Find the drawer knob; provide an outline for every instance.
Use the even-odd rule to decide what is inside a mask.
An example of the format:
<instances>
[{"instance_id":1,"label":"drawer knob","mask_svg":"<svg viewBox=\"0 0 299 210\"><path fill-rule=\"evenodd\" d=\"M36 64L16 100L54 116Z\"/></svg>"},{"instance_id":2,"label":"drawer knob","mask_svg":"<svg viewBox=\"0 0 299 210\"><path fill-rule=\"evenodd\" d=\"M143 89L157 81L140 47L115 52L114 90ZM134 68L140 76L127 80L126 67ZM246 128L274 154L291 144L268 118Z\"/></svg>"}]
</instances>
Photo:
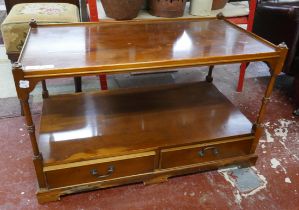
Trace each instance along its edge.
<instances>
[{"instance_id":1,"label":"drawer knob","mask_svg":"<svg viewBox=\"0 0 299 210\"><path fill-rule=\"evenodd\" d=\"M107 173L102 175L100 174L99 173L97 169L92 169L90 170L90 174L94 176L99 179L100 178L104 178L108 177L113 174L113 173L115 169L115 167L113 166L108 166Z\"/></svg>"},{"instance_id":2,"label":"drawer knob","mask_svg":"<svg viewBox=\"0 0 299 210\"><path fill-rule=\"evenodd\" d=\"M198 154L200 157L204 157L205 156L205 152L208 150L212 150L212 152L216 157L219 153L219 150L215 147L205 147L207 148L202 148L198 153Z\"/></svg>"}]
</instances>

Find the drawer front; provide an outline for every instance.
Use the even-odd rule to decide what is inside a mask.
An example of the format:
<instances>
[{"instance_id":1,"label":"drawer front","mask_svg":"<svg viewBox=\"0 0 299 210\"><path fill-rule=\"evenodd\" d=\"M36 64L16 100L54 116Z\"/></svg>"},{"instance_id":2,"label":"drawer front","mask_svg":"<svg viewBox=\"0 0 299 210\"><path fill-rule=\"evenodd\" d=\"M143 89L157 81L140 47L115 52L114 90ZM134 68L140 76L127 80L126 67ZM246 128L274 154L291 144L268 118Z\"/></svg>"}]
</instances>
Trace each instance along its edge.
<instances>
[{"instance_id":1,"label":"drawer front","mask_svg":"<svg viewBox=\"0 0 299 210\"><path fill-rule=\"evenodd\" d=\"M161 168L168 168L186 165L194 164L204 162L218 160L220 159L249 154L251 147L253 139L248 139L246 140L234 141L221 143L194 145L182 147L167 149L161 151Z\"/></svg>"},{"instance_id":2,"label":"drawer front","mask_svg":"<svg viewBox=\"0 0 299 210\"><path fill-rule=\"evenodd\" d=\"M49 166L44 168L44 172L46 177L47 183L49 188L54 188L85 183L105 180L139 174L150 172L154 170L155 162L155 152L146 152L146 153L130 155L94 160L80 162L67 164L59 166Z\"/></svg>"}]
</instances>

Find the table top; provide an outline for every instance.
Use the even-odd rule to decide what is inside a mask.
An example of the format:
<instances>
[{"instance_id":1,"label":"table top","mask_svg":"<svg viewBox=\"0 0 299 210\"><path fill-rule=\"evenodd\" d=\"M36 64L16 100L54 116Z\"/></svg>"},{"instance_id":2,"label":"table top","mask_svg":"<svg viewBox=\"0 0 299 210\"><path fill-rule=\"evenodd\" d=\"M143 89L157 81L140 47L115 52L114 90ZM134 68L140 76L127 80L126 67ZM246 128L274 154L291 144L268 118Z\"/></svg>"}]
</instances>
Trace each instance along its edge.
<instances>
[{"instance_id":1,"label":"table top","mask_svg":"<svg viewBox=\"0 0 299 210\"><path fill-rule=\"evenodd\" d=\"M108 73L127 71L198 65L203 65L239 62L245 60L258 60L262 58L274 57L279 55L275 46L255 36L224 20L211 18L207 19L166 20L109 22L69 24L38 26L37 28L32 28L28 37L22 53L19 60L22 64L25 76L27 75L36 76L46 74L61 75L76 72L80 75L84 71L91 73L101 72Z\"/></svg>"}]
</instances>

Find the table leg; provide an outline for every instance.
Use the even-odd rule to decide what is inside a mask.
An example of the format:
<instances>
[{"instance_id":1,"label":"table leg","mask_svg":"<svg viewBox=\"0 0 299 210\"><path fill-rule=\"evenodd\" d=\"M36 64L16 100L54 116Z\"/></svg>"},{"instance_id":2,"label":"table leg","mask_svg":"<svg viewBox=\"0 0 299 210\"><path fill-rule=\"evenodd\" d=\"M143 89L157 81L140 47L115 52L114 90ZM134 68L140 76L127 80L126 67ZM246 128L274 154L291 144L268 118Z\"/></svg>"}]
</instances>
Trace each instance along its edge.
<instances>
[{"instance_id":1,"label":"table leg","mask_svg":"<svg viewBox=\"0 0 299 210\"><path fill-rule=\"evenodd\" d=\"M31 82L31 84L29 80L25 80L23 74L22 65L18 63L15 63L12 68L13 72L13 76L15 81L15 85L19 100L20 100L24 115L28 133L30 138L32 148L33 152L33 160L37 177L39 186L41 188L45 188L46 186L45 178L43 172L43 160L42 155L39 151L35 131L35 126L33 122L32 116L29 104L29 95L35 86L37 82L38 81Z\"/></svg>"},{"instance_id":2,"label":"table leg","mask_svg":"<svg viewBox=\"0 0 299 210\"><path fill-rule=\"evenodd\" d=\"M34 157L33 155L33 160L35 168L38 181L39 187L42 188L46 187L43 171L43 159L38 147L38 146L35 133L35 126L32 119L32 116L28 100L29 96L28 94L28 98L24 100L21 100L23 110L27 127L27 131L28 131L31 142L31 144L33 151Z\"/></svg>"},{"instance_id":3,"label":"table leg","mask_svg":"<svg viewBox=\"0 0 299 210\"><path fill-rule=\"evenodd\" d=\"M20 112L21 116L24 116L23 107L22 106L22 102L20 101L19 100L20 104L20 110L21 114Z\"/></svg>"},{"instance_id":4,"label":"table leg","mask_svg":"<svg viewBox=\"0 0 299 210\"><path fill-rule=\"evenodd\" d=\"M76 92L82 92L82 78L80 77L74 77L75 91Z\"/></svg>"},{"instance_id":5,"label":"table leg","mask_svg":"<svg viewBox=\"0 0 299 210\"><path fill-rule=\"evenodd\" d=\"M270 100L271 93L272 93L276 78L280 73L282 70L287 53L287 48L285 44L284 43L277 46L281 48L281 54L277 62L273 62L269 63L271 73L271 77L267 87L266 91L262 100L262 104L256 121L252 129L255 133L255 139L252 147L251 150L252 154L255 151L258 144L258 142L262 134L263 130L262 122L264 118L264 115L266 110L266 106L267 104Z\"/></svg>"},{"instance_id":6,"label":"table leg","mask_svg":"<svg viewBox=\"0 0 299 210\"><path fill-rule=\"evenodd\" d=\"M207 76L206 77L206 81L210 83L213 81L212 73L214 68L214 66L209 66L209 71Z\"/></svg>"},{"instance_id":7,"label":"table leg","mask_svg":"<svg viewBox=\"0 0 299 210\"><path fill-rule=\"evenodd\" d=\"M42 80L42 97L44 98L48 98L49 96L48 89L47 88L46 81L44 80Z\"/></svg>"}]
</instances>

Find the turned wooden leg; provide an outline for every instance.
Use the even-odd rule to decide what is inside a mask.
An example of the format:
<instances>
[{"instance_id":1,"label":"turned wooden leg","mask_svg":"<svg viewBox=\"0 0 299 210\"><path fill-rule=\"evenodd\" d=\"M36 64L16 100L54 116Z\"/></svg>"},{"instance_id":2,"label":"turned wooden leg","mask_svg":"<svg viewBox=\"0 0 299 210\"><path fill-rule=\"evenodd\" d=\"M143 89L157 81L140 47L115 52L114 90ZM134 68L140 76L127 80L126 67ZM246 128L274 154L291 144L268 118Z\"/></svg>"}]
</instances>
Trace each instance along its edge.
<instances>
[{"instance_id":1,"label":"turned wooden leg","mask_svg":"<svg viewBox=\"0 0 299 210\"><path fill-rule=\"evenodd\" d=\"M21 116L24 116L23 105L22 107L22 103L19 99L20 104L20 108Z\"/></svg>"},{"instance_id":2,"label":"turned wooden leg","mask_svg":"<svg viewBox=\"0 0 299 210\"><path fill-rule=\"evenodd\" d=\"M27 125L27 129L30 139L33 151L34 156L33 157L33 161L35 168L39 186L40 188L46 187L43 171L43 159L38 147L38 146L35 133L35 126L33 122L32 115L30 109L28 100L29 96L28 94L28 97L25 99L21 99L21 101L24 113L26 125Z\"/></svg>"},{"instance_id":3,"label":"turned wooden leg","mask_svg":"<svg viewBox=\"0 0 299 210\"><path fill-rule=\"evenodd\" d=\"M25 80L23 71L22 66L20 63L14 63L12 67L12 70L14 79L16 86L16 90L18 94L18 97L21 103L22 109L24 113L27 130L29 135L32 148L33 152L33 160L37 177L39 186L41 188L45 188L46 186L45 178L43 172L43 159L38 147L37 139L35 133L35 126L33 121L31 112L29 104L29 95L31 91L35 86L37 82ZM25 84L21 85L20 82L21 81L25 82Z\"/></svg>"},{"instance_id":4,"label":"turned wooden leg","mask_svg":"<svg viewBox=\"0 0 299 210\"><path fill-rule=\"evenodd\" d=\"M44 80L40 81L42 82L42 97L44 98L48 98L49 96L49 94L47 88L46 81Z\"/></svg>"},{"instance_id":5,"label":"turned wooden leg","mask_svg":"<svg viewBox=\"0 0 299 210\"><path fill-rule=\"evenodd\" d=\"M214 67L215 66L209 66L209 71L207 76L206 77L206 81L208 82L212 82L213 80L212 74Z\"/></svg>"},{"instance_id":6,"label":"turned wooden leg","mask_svg":"<svg viewBox=\"0 0 299 210\"><path fill-rule=\"evenodd\" d=\"M287 49L286 45L283 43L277 46L280 48L280 56L278 60L275 60L269 63L270 67L271 76L266 89L258 115L256 121L253 126L252 129L254 131L255 135L255 139L252 146L250 153L254 153L255 150L258 144L259 140L262 135L263 131L263 127L262 122L263 121L266 110L266 105L269 103L271 94L272 93L276 78L283 68L285 59L287 54Z\"/></svg>"},{"instance_id":7,"label":"turned wooden leg","mask_svg":"<svg viewBox=\"0 0 299 210\"><path fill-rule=\"evenodd\" d=\"M74 77L75 88L75 92L82 92L82 78L80 77Z\"/></svg>"}]
</instances>

